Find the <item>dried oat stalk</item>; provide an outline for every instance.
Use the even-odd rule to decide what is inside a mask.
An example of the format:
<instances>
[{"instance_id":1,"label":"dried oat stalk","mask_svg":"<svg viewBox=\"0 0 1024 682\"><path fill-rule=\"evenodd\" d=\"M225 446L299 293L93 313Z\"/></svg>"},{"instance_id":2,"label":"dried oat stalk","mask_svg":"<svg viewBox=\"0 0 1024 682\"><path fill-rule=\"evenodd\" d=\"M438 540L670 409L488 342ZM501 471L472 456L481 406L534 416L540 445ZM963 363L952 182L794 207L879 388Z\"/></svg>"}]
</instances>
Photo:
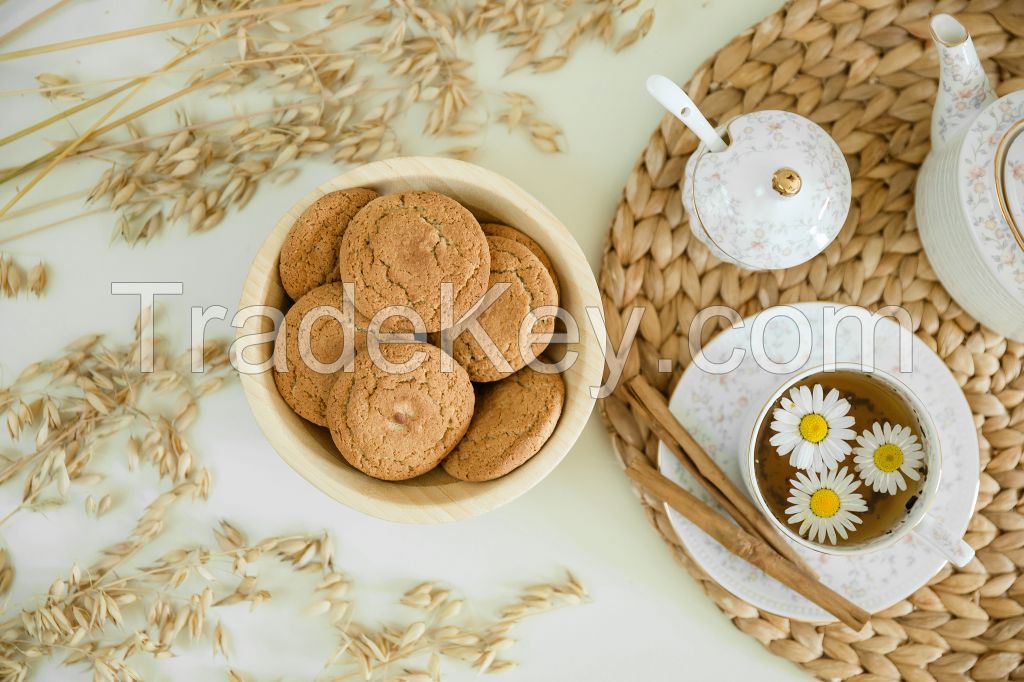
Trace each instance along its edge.
<instances>
[{"instance_id":1,"label":"dried oat stalk","mask_svg":"<svg viewBox=\"0 0 1024 682\"><path fill-rule=\"evenodd\" d=\"M63 504L72 484L97 484L103 477L90 467L99 447L109 439L128 436L125 448L128 468L134 469L142 462L152 463L163 477L176 482L187 480L194 471L193 453L184 435L198 413L197 403L202 397L218 389L231 375L226 343L208 342L204 351L207 370L203 375L190 372L191 352L175 356L167 355L159 338L154 344L153 373L141 373L139 327L137 323L135 339L126 345L105 345L100 335L88 335L71 344L62 356L28 365L11 384L0 389L0 419L18 450L0 452L0 485L19 477L23 482L20 504L0 520L1 524L21 509L40 510ZM104 513L112 502L104 495L95 510Z\"/></svg>"},{"instance_id":2,"label":"dried oat stalk","mask_svg":"<svg viewBox=\"0 0 1024 682\"><path fill-rule=\"evenodd\" d=\"M175 502L207 495L202 485L191 479L157 498L143 514L130 541L105 549L103 560L85 572L76 565L53 582L47 594L32 604L22 604L20 614L0 623L0 682L25 680L39 661L53 656L67 666L87 666L95 680L140 680L129 659L140 654L158 659L172 657L181 647L207 641L215 654L231 659L228 633L214 616L217 608L245 602L252 610L273 597L273 587L253 571L254 565L273 556L298 574L313 573L318 581L310 585L315 598L305 615L328 618L339 632L340 643L324 665L323 680L441 680L442 657L470 665L482 672L500 672L516 665L504 655L515 644L508 634L523 618L561 606L577 604L586 597L586 590L571 573L564 584L532 586L502 611L494 622L474 628L459 618L463 602L442 586L424 582L406 592L400 602L416 610L410 623L373 628L352 621L352 581L335 567L332 541L326 534L271 537L252 544L236 526L224 521L214 533L217 545L186 545L169 550L155 561L132 570L123 565L139 548L154 541L162 529L164 516ZM246 680L239 670L228 668L228 680Z\"/></svg>"},{"instance_id":3,"label":"dried oat stalk","mask_svg":"<svg viewBox=\"0 0 1024 682\"><path fill-rule=\"evenodd\" d=\"M129 659L140 654L159 659L174 655L175 648L209 638L216 652L227 655L227 637L220 623L211 626L210 614L218 606L247 600L254 607L271 596L269 591L261 588L246 567L266 556L277 555L282 561L300 571L306 550L323 548L327 543L323 536L295 536L270 538L251 545L242 543L225 550L203 545L182 546L164 553L158 560L133 570L121 566L136 551L160 535L164 515L175 501L207 495L201 483L190 480L161 495L145 512L130 540L105 549L100 563L85 571L74 564L66 575L56 578L44 598L32 604L22 604L20 614L0 623L0 681L27 679L37 661L54 656L67 666L85 665L92 670L94 680L142 680ZM290 552L291 547L301 547L302 553ZM234 579L224 580L223 574L230 573Z\"/></svg>"},{"instance_id":4,"label":"dried oat stalk","mask_svg":"<svg viewBox=\"0 0 1024 682\"><path fill-rule=\"evenodd\" d=\"M76 102L85 99L83 92L67 78L51 73L39 73L36 78L40 85L39 94L47 98L57 100L67 100Z\"/></svg>"},{"instance_id":5,"label":"dried oat stalk","mask_svg":"<svg viewBox=\"0 0 1024 682\"><path fill-rule=\"evenodd\" d=\"M510 131L523 130L528 134L532 143L541 150L551 153L562 151L560 140L562 136L562 131L554 125L538 117L537 108L533 100L522 93L510 92L503 92L503 96L506 107L498 111L497 120L506 125Z\"/></svg>"},{"instance_id":6,"label":"dried oat stalk","mask_svg":"<svg viewBox=\"0 0 1024 682\"><path fill-rule=\"evenodd\" d=\"M530 586L491 622L477 625L461 618L463 601L442 585L422 582L404 593L399 601L414 611L409 622L374 627L355 621L351 579L335 566L333 541L326 533L267 538L253 544L237 526L223 520L213 533L213 544L187 544L166 550L157 560L138 565L138 554L159 541L176 504L209 498L211 481L207 469L196 469L182 434L197 414L198 399L221 386L228 376L228 357L223 345L209 344L204 355L206 372L200 376L190 373L191 353L172 358L156 339L153 374L140 373L139 323L134 341L122 346L106 346L96 334L74 342L61 357L30 364L10 386L0 390L0 411L16 444L34 436L28 453L5 453L0 485L10 484L20 472L25 478L20 509L37 509L62 503L72 483L97 483L103 476L89 469L96 450L103 440L127 435L126 464L131 469L149 460L174 485L150 502L126 538L99 551L97 560L84 571L76 564L52 582L46 594L0 611L0 682L22 682L46 658L89 671L96 682L142 680L134 665L140 656L161 660L196 642L206 642L216 655L231 658L228 634L214 615L219 608L245 602L253 609L272 598L274 587L259 576L253 564L274 557L298 574L311 574L308 617L325 618L338 633L339 645L327 656L321 680L441 680L443 658L493 674L515 666L506 653L514 644L510 631L524 618L586 599L586 590L571 572L563 583ZM8 594L15 575L9 550L0 547L0 596ZM176 406L169 415L147 407L147 396L159 395ZM109 494L98 501L87 497L87 513L103 514L111 507ZM246 680L245 674L232 666L225 671L229 680Z\"/></svg>"},{"instance_id":7,"label":"dried oat stalk","mask_svg":"<svg viewBox=\"0 0 1024 682\"><path fill-rule=\"evenodd\" d=\"M408 115L422 120L424 134L458 140L447 152L462 159L471 156L487 120L497 120L520 132L543 152L559 152L563 147L561 128L544 119L534 102L524 93L504 92L476 80L472 54L483 38L495 39L509 56L506 72L528 69L538 74L553 71L568 63L581 43L595 40L613 49L623 49L644 36L653 22L653 10L639 11L640 0L371 0L220 22L214 35L205 27L179 43L184 57L166 73L185 73L181 100L265 93L268 106L228 118L198 121L180 112L176 126L149 131L143 107L124 116L123 122L82 143L67 159L89 157L109 164L89 194L90 202L118 211L113 238L130 242L146 241L168 223L183 222L192 231L210 230L232 209L244 206L262 184L292 179L302 159L327 157L343 165L399 154L402 145L393 124ZM48 72L39 76L43 96L96 97L108 91L109 86ZM242 0L182 0L175 7L184 16L220 14L265 3ZM41 165L74 142L68 139L47 155L0 176L5 182Z\"/></svg>"},{"instance_id":8,"label":"dried oat stalk","mask_svg":"<svg viewBox=\"0 0 1024 682\"><path fill-rule=\"evenodd\" d=\"M330 680L349 679L354 673L365 680L392 679L398 666L403 673L397 679L420 682L439 680L441 676L441 659L446 658L467 663L481 673L498 673L513 668L517 664L503 654L516 643L509 635L523 619L561 607L580 604L587 596L586 588L570 571L564 583L535 585L527 588L514 602L500 609L498 618L486 624L470 624L459 618L464 601L454 596L449 588L430 582L421 583L406 592L399 602L419 612L413 621L399 625L393 624L377 629L358 624L350 619L350 603L345 599L350 585L342 574L330 573L316 588L324 598L311 607L312 612L328 614L341 634L340 644L327 662L326 670L339 665L349 669Z\"/></svg>"}]
</instances>

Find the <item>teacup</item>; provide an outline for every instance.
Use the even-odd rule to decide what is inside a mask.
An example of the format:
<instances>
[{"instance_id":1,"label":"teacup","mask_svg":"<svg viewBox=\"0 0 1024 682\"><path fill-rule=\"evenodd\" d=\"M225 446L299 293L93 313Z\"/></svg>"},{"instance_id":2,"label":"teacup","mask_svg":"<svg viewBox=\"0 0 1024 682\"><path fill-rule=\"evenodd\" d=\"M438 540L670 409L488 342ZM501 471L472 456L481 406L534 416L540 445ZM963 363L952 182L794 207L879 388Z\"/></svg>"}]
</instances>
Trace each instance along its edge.
<instances>
[{"instance_id":1,"label":"teacup","mask_svg":"<svg viewBox=\"0 0 1024 682\"><path fill-rule=\"evenodd\" d=\"M933 421L921 399L895 377L879 370L865 371L860 364L836 363L833 370L859 375L878 383L903 402L915 419L921 436L924 466L922 470L924 479L917 494L917 499L901 518L880 534L863 541L844 544L828 544L803 537L797 531L797 525L791 525L772 512L756 471L758 436L764 424L772 418L773 409L781 397L797 384L815 375L824 374L820 366L802 372L785 380L760 409L749 417L741 432L740 469L748 490L755 503L776 528L787 537L800 545L825 554L836 555L860 555L891 546L912 533L915 539L929 546L960 568L974 557L974 551L966 542L955 536L928 512L938 493L942 467L942 460L938 435ZM838 466L845 467L857 478L851 453ZM779 456L774 452L761 454L773 457ZM859 431L864 425L858 424L853 427Z\"/></svg>"}]
</instances>

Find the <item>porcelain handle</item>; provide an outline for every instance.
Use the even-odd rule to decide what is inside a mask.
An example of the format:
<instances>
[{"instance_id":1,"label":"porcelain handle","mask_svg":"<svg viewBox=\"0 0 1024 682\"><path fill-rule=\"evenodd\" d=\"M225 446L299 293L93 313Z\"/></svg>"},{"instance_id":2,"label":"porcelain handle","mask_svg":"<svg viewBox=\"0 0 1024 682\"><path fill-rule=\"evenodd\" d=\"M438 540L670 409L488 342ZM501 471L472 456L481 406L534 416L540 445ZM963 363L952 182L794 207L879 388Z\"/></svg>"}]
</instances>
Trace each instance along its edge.
<instances>
[{"instance_id":1,"label":"porcelain handle","mask_svg":"<svg viewBox=\"0 0 1024 682\"><path fill-rule=\"evenodd\" d=\"M975 552L965 541L952 535L944 526L930 515L925 515L914 528L913 533L914 537L920 540L941 554L956 567L963 567L973 559Z\"/></svg>"},{"instance_id":2,"label":"porcelain handle","mask_svg":"<svg viewBox=\"0 0 1024 682\"><path fill-rule=\"evenodd\" d=\"M687 94L670 79L661 75L650 75L646 82L646 87L649 94L685 125L713 152L720 152L728 148L726 144Z\"/></svg>"}]
</instances>

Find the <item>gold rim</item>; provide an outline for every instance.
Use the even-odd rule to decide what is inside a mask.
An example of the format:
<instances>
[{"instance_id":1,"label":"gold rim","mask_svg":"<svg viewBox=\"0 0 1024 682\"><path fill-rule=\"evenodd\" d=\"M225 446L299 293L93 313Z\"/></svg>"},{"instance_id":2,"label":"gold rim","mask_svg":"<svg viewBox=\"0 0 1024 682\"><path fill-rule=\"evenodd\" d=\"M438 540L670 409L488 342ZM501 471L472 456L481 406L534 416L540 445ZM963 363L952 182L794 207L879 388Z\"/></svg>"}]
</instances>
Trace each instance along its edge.
<instances>
[{"instance_id":1,"label":"gold rim","mask_svg":"<svg viewBox=\"0 0 1024 682\"><path fill-rule=\"evenodd\" d=\"M1003 216L1018 246L1024 252L1024 234L1016 222L1008 206L1006 195L1006 179L1004 171L1005 161L1005 156L1011 144L1021 132L1021 128L1024 127L1024 118L1014 123L1003 135L997 147L993 162L995 178L995 186L998 202Z\"/></svg>"},{"instance_id":2,"label":"gold rim","mask_svg":"<svg viewBox=\"0 0 1024 682\"><path fill-rule=\"evenodd\" d=\"M933 29L930 29L931 36L935 42L940 44L944 47L951 48L960 46L966 43L968 37L965 37L960 40L956 42L948 42L944 41L937 36Z\"/></svg>"},{"instance_id":3,"label":"gold rim","mask_svg":"<svg viewBox=\"0 0 1024 682\"><path fill-rule=\"evenodd\" d=\"M953 42L948 42L941 39L937 34L930 21L929 24L929 32L933 41L947 48L957 47L965 44L970 37L969 32L964 28L964 35L960 40ZM950 15L949 19L954 19Z\"/></svg>"}]
</instances>

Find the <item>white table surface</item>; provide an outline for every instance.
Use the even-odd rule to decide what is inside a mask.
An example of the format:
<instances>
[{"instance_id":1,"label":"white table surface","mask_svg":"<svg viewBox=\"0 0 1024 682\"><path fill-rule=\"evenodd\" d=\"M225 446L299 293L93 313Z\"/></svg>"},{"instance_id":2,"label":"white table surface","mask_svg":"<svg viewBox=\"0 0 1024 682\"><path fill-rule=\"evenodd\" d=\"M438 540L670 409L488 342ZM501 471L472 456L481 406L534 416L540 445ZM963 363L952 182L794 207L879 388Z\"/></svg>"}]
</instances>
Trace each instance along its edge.
<instances>
[{"instance_id":1,"label":"white table surface","mask_svg":"<svg viewBox=\"0 0 1024 682\"><path fill-rule=\"evenodd\" d=\"M423 527L387 523L351 511L318 492L281 461L260 434L237 383L206 400L191 435L199 462L213 470L214 486L210 503L183 507L174 517L168 540L210 539L209 526L221 518L230 519L254 537L325 528L334 535L339 566L354 577L357 616L370 624L405 617L391 605L414 582L428 577L460 587L478 615L485 616L528 583L560 579L562 567L571 567L589 586L593 599L585 605L543 615L520 626L510 655L521 667L500 677L506 680L653 680L657 679L778 680L803 678L800 671L733 627L675 561L647 520L615 457L596 411L577 445L553 474L521 499L483 517L454 524ZM630 169L662 113L643 91L644 77L656 70L682 80L708 55L778 6L779 0L667 0L656 5L657 17L649 37L621 55L586 45L566 69L544 76L514 75L496 86L524 90L536 98L545 115L565 128L567 152L557 155L541 155L524 138L493 127L474 161L507 176L535 195L565 222L597 269L609 223ZM51 355L80 334L96 331L127 339L137 306L131 298L110 296L110 281L183 281L184 296L164 299L161 329L182 349L187 343L188 306L222 304L234 311L249 262L278 215L316 185L342 171L328 162L305 162L299 177L286 186L263 188L248 207L208 234L186 238L176 225L147 247L108 246L112 216L98 215L1 247L26 261L43 254L52 271L44 300L1 300L0 383L7 383L26 363ZM72 505L50 513L20 515L2 529L2 540L12 548L17 573L13 603L39 593L73 561L89 565L96 549L125 535L142 506L166 485L147 474L114 474L102 490L113 492L115 510L98 520L87 520L81 510L84 491L74 492ZM325 621L297 616L312 600L299 588L280 591L253 615L241 606L221 610L235 652L231 664L255 679L311 679L330 652L333 638ZM6 63L0 69L0 90L31 87L34 75L45 70L83 78L140 72L166 55L158 37L151 36ZM164 2L81 0L5 46L3 51L170 19ZM151 680L224 680L225 661L213 658L205 644L156 670L143 666ZM25 199L26 205L88 186L98 166L77 163L50 176ZM2 100L2 132L18 129L57 109L36 95ZM40 7L41 3L0 3L0 34ZM29 228L67 214L69 207L0 223L0 235ZM480 79L495 81L507 59L488 49L477 51ZM453 143L420 139L415 121L408 126L406 153L435 153ZM6 166L40 147L23 143L4 150L0 164ZM446 679L469 680L476 675L462 664L445 662ZM71 679L67 670L45 665L40 679ZM107 452L107 472L124 470L119 452ZM12 491L0 489L0 513L12 505ZM210 324L212 335L230 336L226 322ZM48 129L51 138L69 135L67 125ZM203 104L195 99L186 106L200 114ZM76 119L80 130L92 119Z\"/></svg>"}]
</instances>

